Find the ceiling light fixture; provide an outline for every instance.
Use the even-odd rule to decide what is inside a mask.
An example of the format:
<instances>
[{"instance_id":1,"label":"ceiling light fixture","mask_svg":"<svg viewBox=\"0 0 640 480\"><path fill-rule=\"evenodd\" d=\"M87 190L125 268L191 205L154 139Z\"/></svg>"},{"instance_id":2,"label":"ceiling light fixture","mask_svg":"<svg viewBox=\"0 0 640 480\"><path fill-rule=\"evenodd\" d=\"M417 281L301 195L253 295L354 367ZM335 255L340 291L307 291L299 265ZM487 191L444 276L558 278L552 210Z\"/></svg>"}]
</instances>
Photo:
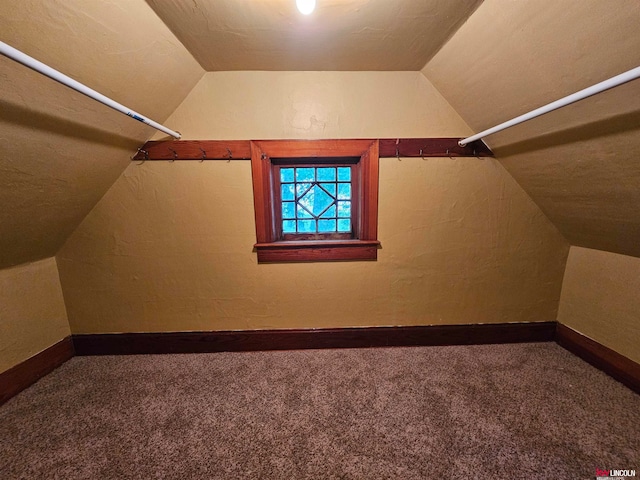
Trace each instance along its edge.
<instances>
[{"instance_id":1,"label":"ceiling light fixture","mask_svg":"<svg viewBox=\"0 0 640 480\"><path fill-rule=\"evenodd\" d=\"M301 13L305 15L310 15L308 14L312 13L315 8L316 2L316 0L296 0L296 4L298 9Z\"/></svg>"}]
</instances>

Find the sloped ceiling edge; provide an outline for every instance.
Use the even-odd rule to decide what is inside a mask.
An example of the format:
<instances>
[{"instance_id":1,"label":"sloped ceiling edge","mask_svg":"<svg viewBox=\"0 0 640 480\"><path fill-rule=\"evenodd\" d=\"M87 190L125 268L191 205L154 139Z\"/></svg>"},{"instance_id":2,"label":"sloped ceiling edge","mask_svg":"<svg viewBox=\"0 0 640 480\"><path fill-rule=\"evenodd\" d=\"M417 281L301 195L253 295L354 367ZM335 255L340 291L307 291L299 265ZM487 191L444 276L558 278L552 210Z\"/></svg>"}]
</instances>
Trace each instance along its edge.
<instances>
[{"instance_id":1,"label":"sloped ceiling edge","mask_svg":"<svg viewBox=\"0 0 640 480\"><path fill-rule=\"evenodd\" d=\"M4 57L0 58L0 174L0 268L38 260L52 256L125 169L136 149L154 134L154 130ZM143 0L115 0L100 2L67 1L62 4L30 0L18 3L1 0L0 40L158 122L163 122L188 94L205 72Z\"/></svg>"},{"instance_id":2,"label":"sloped ceiling edge","mask_svg":"<svg viewBox=\"0 0 640 480\"><path fill-rule=\"evenodd\" d=\"M578 2L502 2L498 0L486 0L422 71L470 126L478 132L640 65L640 38L636 28L640 21L640 4L632 0L621 0L613 10L608 3L597 0ZM634 81L485 139L503 165L572 245L640 257L640 165L636 153L640 148L640 81Z\"/></svg>"}]
</instances>

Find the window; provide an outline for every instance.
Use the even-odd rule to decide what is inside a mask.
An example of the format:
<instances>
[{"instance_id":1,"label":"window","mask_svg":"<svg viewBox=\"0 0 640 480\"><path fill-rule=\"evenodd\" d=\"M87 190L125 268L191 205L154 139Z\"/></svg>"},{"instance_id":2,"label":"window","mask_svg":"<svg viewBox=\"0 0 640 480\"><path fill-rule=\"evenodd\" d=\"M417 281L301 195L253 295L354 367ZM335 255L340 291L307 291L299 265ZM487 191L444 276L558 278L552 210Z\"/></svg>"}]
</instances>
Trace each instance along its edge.
<instances>
[{"instance_id":1,"label":"window","mask_svg":"<svg viewBox=\"0 0 640 480\"><path fill-rule=\"evenodd\" d=\"M280 214L276 221L282 231L279 236L281 240L310 239L353 239L352 208L353 203L352 172L351 165L317 165L313 159L298 159L295 165L279 165L274 176L277 183L276 193L280 192L280 198L275 202L281 204L281 209L275 212Z\"/></svg>"},{"instance_id":2,"label":"window","mask_svg":"<svg viewBox=\"0 0 640 480\"><path fill-rule=\"evenodd\" d=\"M320 140L316 141L251 141L257 243L258 263L277 262L355 260L376 260L379 243L377 239L378 157L378 140Z\"/></svg>"}]
</instances>

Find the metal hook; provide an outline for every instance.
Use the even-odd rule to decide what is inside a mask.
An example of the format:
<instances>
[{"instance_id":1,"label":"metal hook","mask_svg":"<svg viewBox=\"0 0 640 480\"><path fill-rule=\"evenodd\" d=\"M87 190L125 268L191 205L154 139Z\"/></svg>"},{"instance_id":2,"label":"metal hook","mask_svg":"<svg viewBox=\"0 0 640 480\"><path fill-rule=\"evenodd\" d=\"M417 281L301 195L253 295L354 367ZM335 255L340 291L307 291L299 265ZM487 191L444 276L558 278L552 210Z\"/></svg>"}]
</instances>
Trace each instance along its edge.
<instances>
[{"instance_id":1,"label":"metal hook","mask_svg":"<svg viewBox=\"0 0 640 480\"><path fill-rule=\"evenodd\" d=\"M202 151L202 156L200 162L201 163L205 160L207 155L205 151L205 150L200 147L201 153Z\"/></svg>"},{"instance_id":2,"label":"metal hook","mask_svg":"<svg viewBox=\"0 0 640 480\"><path fill-rule=\"evenodd\" d=\"M419 150L419 154L423 161L424 160L425 160L423 153L423 149L422 148Z\"/></svg>"},{"instance_id":3,"label":"metal hook","mask_svg":"<svg viewBox=\"0 0 640 480\"><path fill-rule=\"evenodd\" d=\"M142 153L144 156L143 163L144 161L149 159L149 156L148 151L146 151L141 148L137 148L137 153L129 158L132 160L134 160L136 155Z\"/></svg>"},{"instance_id":4,"label":"metal hook","mask_svg":"<svg viewBox=\"0 0 640 480\"><path fill-rule=\"evenodd\" d=\"M178 157L178 156L177 152L169 147L168 148L169 151L173 152L173 158L172 162L176 160Z\"/></svg>"},{"instance_id":5,"label":"metal hook","mask_svg":"<svg viewBox=\"0 0 640 480\"><path fill-rule=\"evenodd\" d=\"M449 152L449 149L447 149L446 154L448 157L448 158L452 160L452 158Z\"/></svg>"},{"instance_id":6,"label":"metal hook","mask_svg":"<svg viewBox=\"0 0 640 480\"><path fill-rule=\"evenodd\" d=\"M400 161L399 150L399 138L397 138L396 141L396 149L395 151L397 160Z\"/></svg>"},{"instance_id":7,"label":"metal hook","mask_svg":"<svg viewBox=\"0 0 640 480\"><path fill-rule=\"evenodd\" d=\"M229 163L231 159L233 159L232 153L230 149L227 147L226 149L228 153L228 158L227 163Z\"/></svg>"}]
</instances>

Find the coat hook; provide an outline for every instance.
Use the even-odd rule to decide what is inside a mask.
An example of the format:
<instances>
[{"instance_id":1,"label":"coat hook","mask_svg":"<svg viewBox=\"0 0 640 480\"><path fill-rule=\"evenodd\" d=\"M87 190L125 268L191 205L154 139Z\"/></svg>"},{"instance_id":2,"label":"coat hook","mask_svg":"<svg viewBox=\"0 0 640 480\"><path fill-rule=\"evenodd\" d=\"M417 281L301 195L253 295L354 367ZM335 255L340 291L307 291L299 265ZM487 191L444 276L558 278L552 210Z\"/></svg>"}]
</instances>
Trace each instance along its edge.
<instances>
[{"instance_id":1,"label":"coat hook","mask_svg":"<svg viewBox=\"0 0 640 480\"><path fill-rule=\"evenodd\" d=\"M450 153L449 149L447 149L446 154L447 155L449 159L453 160Z\"/></svg>"},{"instance_id":2,"label":"coat hook","mask_svg":"<svg viewBox=\"0 0 640 480\"><path fill-rule=\"evenodd\" d=\"M133 161L138 154L143 154L144 156L144 157L143 161L149 159L149 155L148 151L144 150L141 148L137 148L137 154L134 155L129 158Z\"/></svg>"},{"instance_id":3,"label":"coat hook","mask_svg":"<svg viewBox=\"0 0 640 480\"><path fill-rule=\"evenodd\" d=\"M419 154L423 161L424 160L425 160L423 153L423 149L422 148L419 150Z\"/></svg>"},{"instance_id":4,"label":"coat hook","mask_svg":"<svg viewBox=\"0 0 640 480\"><path fill-rule=\"evenodd\" d=\"M398 137L396 140L396 149L395 151L397 160L400 161L399 150L399 143L400 139Z\"/></svg>"},{"instance_id":5,"label":"coat hook","mask_svg":"<svg viewBox=\"0 0 640 480\"><path fill-rule=\"evenodd\" d=\"M202 156L200 162L203 162L206 158L207 155L205 150L200 147L201 153L202 151Z\"/></svg>"},{"instance_id":6,"label":"coat hook","mask_svg":"<svg viewBox=\"0 0 640 480\"><path fill-rule=\"evenodd\" d=\"M178 156L177 152L169 147L168 146L169 152L170 150L173 154L173 160L171 161L175 161L178 157Z\"/></svg>"},{"instance_id":7,"label":"coat hook","mask_svg":"<svg viewBox=\"0 0 640 480\"><path fill-rule=\"evenodd\" d=\"M227 163L229 163L231 159L233 159L232 153L230 149L227 147L226 149L228 153L228 157L226 158L228 158Z\"/></svg>"}]
</instances>

